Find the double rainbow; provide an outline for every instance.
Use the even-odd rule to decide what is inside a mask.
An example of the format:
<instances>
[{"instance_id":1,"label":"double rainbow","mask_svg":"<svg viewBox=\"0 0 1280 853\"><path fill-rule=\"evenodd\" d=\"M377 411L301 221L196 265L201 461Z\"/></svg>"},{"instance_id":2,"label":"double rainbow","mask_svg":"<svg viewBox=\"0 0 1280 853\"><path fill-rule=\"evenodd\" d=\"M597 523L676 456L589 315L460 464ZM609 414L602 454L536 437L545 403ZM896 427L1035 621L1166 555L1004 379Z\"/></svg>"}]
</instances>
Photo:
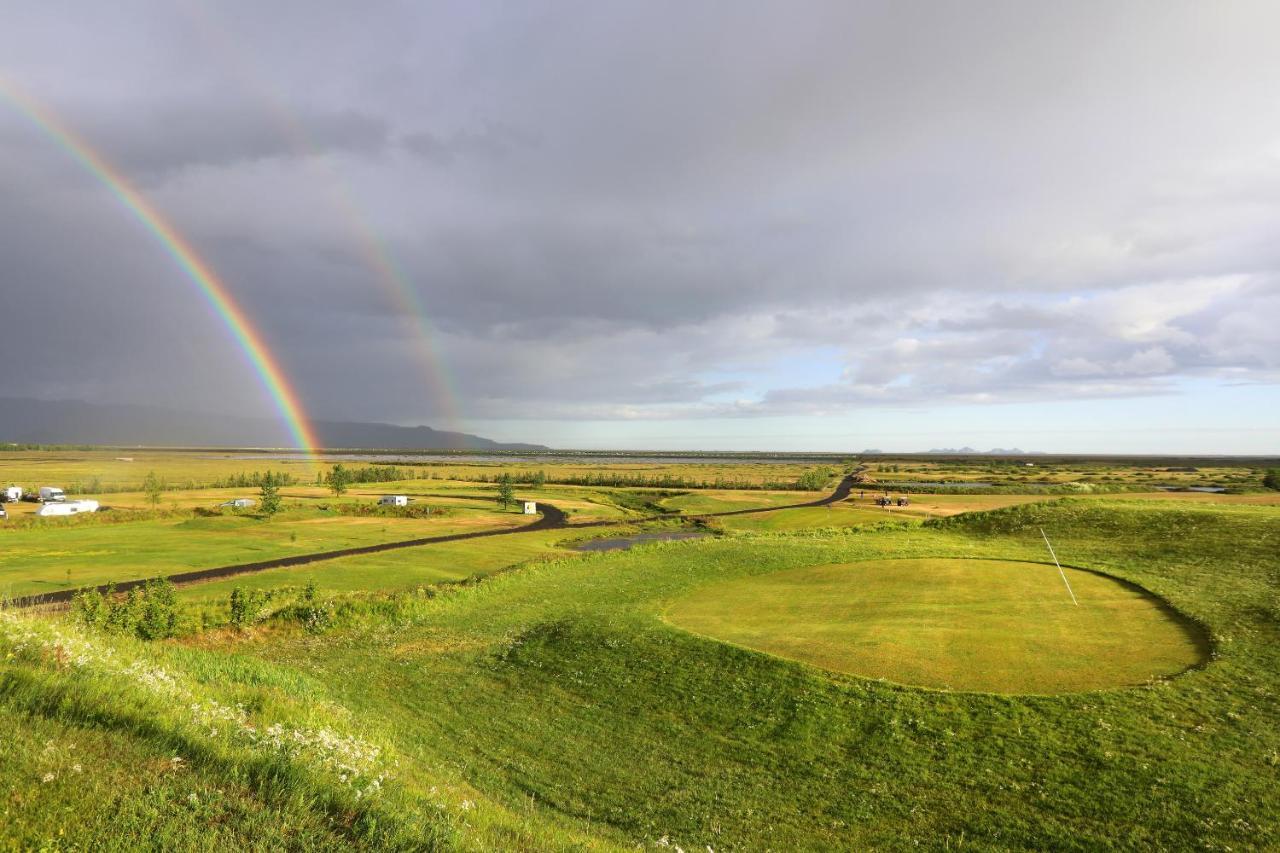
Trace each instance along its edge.
<instances>
[{"instance_id":1,"label":"double rainbow","mask_svg":"<svg viewBox=\"0 0 1280 853\"><path fill-rule=\"evenodd\" d=\"M334 210L342 216L367 269L390 299L399 317L405 321L418 353L418 362L437 408L436 416L443 419L446 429L460 431L463 427L459 396L437 344L438 332L420 295L395 258L386 242L375 230L354 199L351 189L331 164L306 128L279 93L268 86L253 60L227 31L214 6L202 4L181 4L181 8L210 47L209 54L235 79L242 90L258 102L275 124L281 137L312 168L329 195Z\"/></svg>"},{"instance_id":2,"label":"double rainbow","mask_svg":"<svg viewBox=\"0 0 1280 853\"><path fill-rule=\"evenodd\" d=\"M38 130L111 191L124 208L151 234L197 288L227 327L252 366L286 424L297 447L312 456L316 453L319 443L299 401L297 392L287 380L277 360L268 348L261 334L224 284L171 223L167 222L126 179L83 139L74 133L49 110L0 77L0 95Z\"/></svg>"}]
</instances>

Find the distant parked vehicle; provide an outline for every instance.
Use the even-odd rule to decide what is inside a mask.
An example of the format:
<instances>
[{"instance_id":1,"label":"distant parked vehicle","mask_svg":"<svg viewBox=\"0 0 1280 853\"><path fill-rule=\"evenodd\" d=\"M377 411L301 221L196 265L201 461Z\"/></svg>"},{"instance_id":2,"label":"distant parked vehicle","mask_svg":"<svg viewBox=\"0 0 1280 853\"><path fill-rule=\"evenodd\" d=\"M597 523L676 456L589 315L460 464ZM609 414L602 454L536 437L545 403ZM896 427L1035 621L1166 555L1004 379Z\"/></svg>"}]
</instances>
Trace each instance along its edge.
<instances>
[{"instance_id":1,"label":"distant parked vehicle","mask_svg":"<svg viewBox=\"0 0 1280 853\"><path fill-rule=\"evenodd\" d=\"M43 486L39 488L39 500L44 503L57 502L63 502L67 499L62 488L49 486Z\"/></svg>"},{"instance_id":2,"label":"distant parked vehicle","mask_svg":"<svg viewBox=\"0 0 1280 853\"><path fill-rule=\"evenodd\" d=\"M379 498L379 505L403 507L408 505L408 497L404 495L384 495Z\"/></svg>"},{"instance_id":3,"label":"distant parked vehicle","mask_svg":"<svg viewBox=\"0 0 1280 853\"><path fill-rule=\"evenodd\" d=\"M253 506L257 502L253 499L247 498L238 498L220 504L220 506L238 509L247 508Z\"/></svg>"},{"instance_id":4,"label":"distant parked vehicle","mask_svg":"<svg viewBox=\"0 0 1280 853\"><path fill-rule=\"evenodd\" d=\"M21 500L23 496L23 488L16 486L10 486L5 488L2 497L2 502L17 502Z\"/></svg>"},{"instance_id":5,"label":"distant parked vehicle","mask_svg":"<svg viewBox=\"0 0 1280 853\"><path fill-rule=\"evenodd\" d=\"M41 517L68 516L83 513L90 513L98 511L99 507L98 501L92 500L79 500L75 501L50 502L41 507L35 514Z\"/></svg>"},{"instance_id":6,"label":"distant parked vehicle","mask_svg":"<svg viewBox=\"0 0 1280 853\"><path fill-rule=\"evenodd\" d=\"M4 519L7 518L7 512L1 503L0 505L0 519Z\"/></svg>"}]
</instances>

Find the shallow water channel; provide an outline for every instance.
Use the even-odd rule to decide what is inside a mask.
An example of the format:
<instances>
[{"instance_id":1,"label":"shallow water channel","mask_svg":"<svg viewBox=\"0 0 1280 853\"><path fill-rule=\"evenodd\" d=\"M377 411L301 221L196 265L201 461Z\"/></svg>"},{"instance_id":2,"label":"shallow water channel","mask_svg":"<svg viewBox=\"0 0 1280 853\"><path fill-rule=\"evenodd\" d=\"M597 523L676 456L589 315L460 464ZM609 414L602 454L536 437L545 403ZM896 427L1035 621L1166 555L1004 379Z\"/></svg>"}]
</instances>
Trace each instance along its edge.
<instances>
[{"instance_id":1,"label":"shallow water channel","mask_svg":"<svg viewBox=\"0 0 1280 853\"><path fill-rule=\"evenodd\" d=\"M642 533L629 536L601 538L587 541L574 546L575 550L587 552L599 552L619 550L626 550L638 544L657 541L674 541L690 539L706 538L712 534L698 531L673 531L667 532Z\"/></svg>"}]
</instances>

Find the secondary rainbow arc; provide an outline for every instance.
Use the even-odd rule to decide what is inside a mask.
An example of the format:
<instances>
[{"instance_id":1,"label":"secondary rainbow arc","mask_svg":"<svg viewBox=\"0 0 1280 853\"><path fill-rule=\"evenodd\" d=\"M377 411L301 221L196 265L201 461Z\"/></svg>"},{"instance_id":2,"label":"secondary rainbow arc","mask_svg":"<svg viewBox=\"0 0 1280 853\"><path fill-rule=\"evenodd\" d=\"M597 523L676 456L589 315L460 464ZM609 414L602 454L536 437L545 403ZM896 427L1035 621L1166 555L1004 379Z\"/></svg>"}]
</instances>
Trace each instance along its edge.
<instances>
[{"instance_id":1,"label":"secondary rainbow arc","mask_svg":"<svg viewBox=\"0 0 1280 853\"><path fill-rule=\"evenodd\" d=\"M74 132L51 111L17 88L12 82L0 77L0 95L33 126L87 172L109 189L120 203L153 237L197 288L225 325L253 368L287 426L295 445L314 456L320 444L294 389L260 333L225 285L172 224L166 221L129 181L85 140Z\"/></svg>"},{"instance_id":2,"label":"secondary rainbow arc","mask_svg":"<svg viewBox=\"0 0 1280 853\"><path fill-rule=\"evenodd\" d=\"M448 430L463 431L464 427L457 388L447 368L437 340L439 333L421 296L394 256L386 240L380 236L354 199L349 185L332 167L324 152L280 94L264 83L252 60L228 33L216 10L200 4L184 4L183 9L210 46L210 52L237 81L243 90L258 100L293 150L304 157L320 178L334 208L342 217L365 264L410 328L426 382Z\"/></svg>"}]
</instances>

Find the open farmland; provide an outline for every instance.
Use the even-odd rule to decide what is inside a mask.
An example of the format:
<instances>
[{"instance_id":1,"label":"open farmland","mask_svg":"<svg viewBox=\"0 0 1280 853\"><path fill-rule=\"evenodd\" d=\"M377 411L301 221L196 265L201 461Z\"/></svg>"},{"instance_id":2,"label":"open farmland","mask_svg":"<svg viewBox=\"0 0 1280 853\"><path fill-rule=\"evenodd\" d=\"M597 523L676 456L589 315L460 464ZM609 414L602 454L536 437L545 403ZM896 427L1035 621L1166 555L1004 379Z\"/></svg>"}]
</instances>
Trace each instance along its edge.
<instances>
[{"instance_id":1,"label":"open farmland","mask_svg":"<svg viewBox=\"0 0 1280 853\"><path fill-rule=\"evenodd\" d=\"M0 783L10 791L5 838L17 846L91 846L108 825L124 845L198 846L197 837L250 848L265 834L301 847L488 849L854 849L975 844L981 847L1265 847L1280 827L1274 783L1280 744L1277 638L1280 502L1257 487L1234 493L911 492L908 507L874 507L871 486L826 506L780 508L823 498L854 465L831 469L820 491L557 484L516 484L515 495L571 511L562 527L508 533L531 519L498 503L494 473L530 471L525 462L436 478L407 465L404 479L352 485L340 498L313 482L284 486L279 514L219 509L229 497L258 497L256 488L166 488L156 508L138 488L99 495L113 509L95 517L34 521L25 503L0 532L0 571L13 594L466 530L500 534L272 569L179 587L167 636L146 641L147 609L88 624L82 610L0 613L0 720L18 736L0 766ZM574 550L583 541L644 531L699 531L707 537L600 554ZM415 518L371 506L381 493L405 494L434 513ZM1051 536L1080 605L1074 607L1039 532ZM137 455L146 472L170 457ZM698 474L714 484L718 468L702 462ZM248 476L263 467L219 471L219 477ZM260 732L289 733L286 748ZM56 464L93 466L92 456Z\"/></svg>"}]
</instances>

